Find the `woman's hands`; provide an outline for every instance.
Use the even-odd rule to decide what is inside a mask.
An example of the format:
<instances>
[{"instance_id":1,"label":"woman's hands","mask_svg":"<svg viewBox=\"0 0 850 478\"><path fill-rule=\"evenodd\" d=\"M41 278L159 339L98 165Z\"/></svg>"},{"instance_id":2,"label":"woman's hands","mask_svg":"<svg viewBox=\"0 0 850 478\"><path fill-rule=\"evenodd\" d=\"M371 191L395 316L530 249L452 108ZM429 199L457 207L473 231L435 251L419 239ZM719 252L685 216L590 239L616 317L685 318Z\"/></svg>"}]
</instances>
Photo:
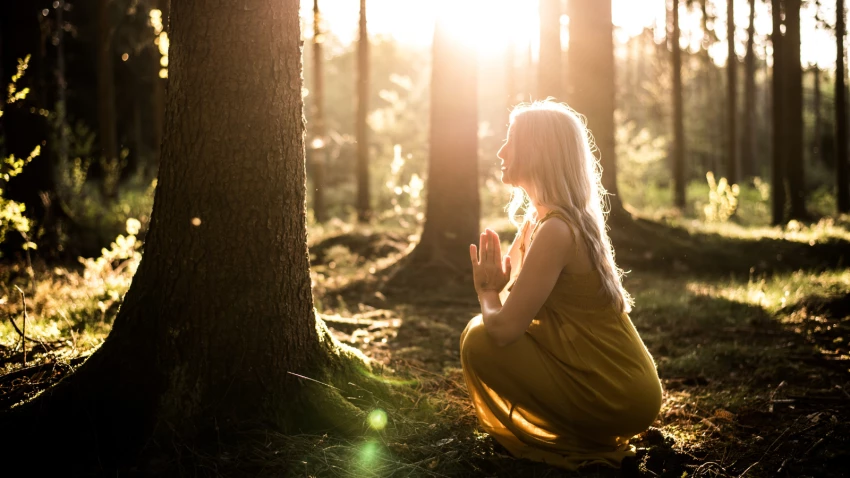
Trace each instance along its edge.
<instances>
[{"instance_id":1,"label":"woman's hands","mask_svg":"<svg viewBox=\"0 0 850 478\"><path fill-rule=\"evenodd\" d=\"M479 295L486 291L494 291L499 294L511 278L511 265L510 256L506 255L502 258L500 241L497 233L487 228L480 236L480 243L478 249L474 244L470 244L470 254L473 270L473 278L476 291Z\"/></svg>"}]
</instances>

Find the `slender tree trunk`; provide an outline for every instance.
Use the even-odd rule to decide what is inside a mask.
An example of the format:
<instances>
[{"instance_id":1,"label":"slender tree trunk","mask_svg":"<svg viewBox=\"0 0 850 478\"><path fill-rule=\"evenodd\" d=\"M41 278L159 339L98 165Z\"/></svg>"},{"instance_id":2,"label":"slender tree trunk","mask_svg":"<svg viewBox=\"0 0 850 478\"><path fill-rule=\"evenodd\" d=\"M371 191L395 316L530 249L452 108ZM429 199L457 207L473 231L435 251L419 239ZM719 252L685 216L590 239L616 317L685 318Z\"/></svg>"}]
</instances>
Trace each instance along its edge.
<instances>
[{"instance_id":1,"label":"slender tree trunk","mask_svg":"<svg viewBox=\"0 0 850 478\"><path fill-rule=\"evenodd\" d=\"M846 94L845 75L845 54L844 41L846 33L846 21L844 0L836 0L837 21L836 26L836 68L834 96L835 105L836 171L838 213L850 213L850 172L848 172L848 156Z\"/></svg>"},{"instance_id":2,"label":"slender tree trunk","mask_svg":"<svg viewBox=\"0 0 850 478\"><path fill-rule=\"evenodd\" d=\"M813 101L814 129L813 136L814 136L811 149L812 158L813 162L820 161L822 157L821 144L822 127L821 108L821 77L819 68L817 64L812 67L813 81L813 92L814 90Z\"/></svg>"},{"instance_id":3,"label":"slender tree trunk","mask_svg":"<svg viewBox=\"0 0 850 478\"><path fill-rule=\"evenodd\" d=\"M425 222L421 240L412 256L415 262L439 268L460 269L465 273L469 271L468 245L477 242L480 218L480 202L478 186L478 157L477 64L474 48L455 41L445 25L447 12L441 12L435 28L433 47L430 123L430 152L428 173Z\"/></svg>"},{"instance_id":4,"label":"slender tree trunk","mask_svg":"<svg viewBox=\"0 0 850 478\"><path fill-rule=\"evenodd\" d=\"M538 99L544 99L550 96L560 100L564 100L561 81L561 59L562 53L560 41L560 28L561 4L560 0L540 0L539 5L540 33L540 41L538 70L538 84L537 95Z\"/></svg>"},{"instance_id":5,"label":"slender tree trunk","mask_svg":"<svg viewBox=\"0 0 850 478\"><path fill-rule=\"evenodd\" d=\"M737 150L737 67L738 59L735 50L735 39L734 0L728 0L727 5L727 69L727 138L726 161L727 179L730 184L737 184L739 176L739 166Z\"/></svg>"},{"instance_id":6,"label":"slender tree trunk","mask_svg":"<svg viewBox=\"0 0 850 478\"><path fill-rule=\"evenodd\" d=\"M115 107L115 86L112 45L113 27L111 21L111 8L112 2L108 0L98 0L98 37L97 48L98 112L101 152L104 174L109 174L110 168L118 164L118 151L116 125L117 121ZM106 198L113 198L116 192L110 180L103 179L103 193Z\"/></svg>"},{"instance_id":7,"label":"slender tree trunk","mask_svg":"<svg viewBox=\"0 0 850 478\"><path fill-rule=\"evenodd\" d=\"M680 36L679 13L679 0L673 0L672 14L673 32L670 43L672 51L673 91L673 106L674 112L673 116L674 146L672 166L673 173L674 203L677 208L684 210L686 206L685 187L686 180L684 150L684 135L683 102L681 67L681 50L679 42Z\"/></svg>"},{"instance_id":8,"label":"slender tree trunk","mask_svg":"<svg viewBox=\"0 0 850 478\"><path fill-rule=\"evenodd\" d=\"M808 217L805 205L804 154L803 87L803 80L801 60L800 14L801 0L785 0L785 18L786 30L784 50L786 57L784 65L785 69L787 100L787 129L788 152L786 165L791 217L795 219L804 219Z\"/></svg>"},{"instance_id":9,"label":"slender tree trunk","mask_svg":"<svg viewBox=\"0 0 850 478\"><path fill-rule=\"evenodd\" d=\"M747 47L745 61L745 109L743 151L741 159L741 170L744 175L751 176L757 174L756 161L757 154L756 131L755 125L757 120L756 107L756 60L754 48L755 44L755 0L749 0L749 20L747 38Z\"/></svg>"},{"instance_id":10,"label":"slender tree trunk","mask_svg":"<svg viewBox=\"0 0 850 478\"><path fill-rule=\"evenodd\" d=\"M616 91L615 85L614 47L611 0L571 0L569 4L571 23L569 66L571 91L571 106L587 117L587 124L594 137L603 170L602 182L604 187L610 194L610 209L613 216L622 216L627 214L622 204L617 187L617 166L615 146L615 127L614 116Z\"/></svg>"},{"instance_id":11,"label":"slender tree trunk","mask_svg":"<svg viewBox=\"0 0 850 478\"><path fill-rule=\"evenodd\" d=\"M56 107L56 128L58 132L58 144L56 149L59 160L59 164L68 165L68 129L66 116L67 108L67 86L65 74L66 70L65 61L64 22L65 0L58 0L58 6L56 9L56 20L57 24L56 33L56 47L57 51L56 66L56 86L57 90Z\"/></svg>"},{"instance_id":12,"label":"slender tree trunk","mask_svg":"<svg viewBox=\"0 0 850 478\"><path fill-rule=\"evenodd\" d=\"M327 211L325 201L325 169L328 151L328 141L324 116L323 48L322 49L323 35L321 28L321 16L317 0L313 0L314 33L313 38L313 68L314 82L312 95L314 112L313 117L314 124L313 129L314 137L311 146L313 150L311 156L312 162L311 166L313 194L313 209L315 220L320 223L327 221Z\"/></svg>"},{"instance_id":13,"label":"slender tree trunk","mask_svg":"<svg viewBox=\"0 0 850 478\"><path fill-rule=\"evenodd\" d=\"M787 133L785 96L786 98L785 75L785 40L781 31L782 23L782 0L772 0L772 15L773 29L771 35L773 47L773 59L772 118L773 132L772 141L773 145L772 158L772 224L777 225L783 224L785 220L786 189Z\"/></svg>"},{"instance_id":14,"label":"slender tree trunk","mask_svg":"<svg viewBox=\"0 0 850 478\"><path fill-rule=\"evenodd\" d=\"M287 372L320 378L333 356L320 336L312 306L306 237L301 62L298 1L258 0L210 5L204 0L181 0L173 6L173 41L166 119L167 128L151 225L146 242L144 256L107 341L75 373L30 402L0 415L0 455L21 458L4 460L5 466L33 468L24 457L43 456L43 450L31 444L45 435L63 444L50 452L56 467L93 465L99 474L118 475L114 470L121 462L137 462L140 447L166 443L165 448L183 443L217 443L218 434L244 424L288 430L311 426L318 409L332 402L311 399L327 388L310 389L310 397L303 395L299 380Z\"/></svg>"},{"instance_id":15,"label":"slender tree trunk","mask_svg":"<svg viewBox=\"0 0 850 478\"><path fill-rule=\"evenodd\" d=\"M357 122L356 126L357 146L357 181L358 187L357 200L358 222L368 222L371 216L369 168L369 134L367 122L369 95L369 41L367 28L366 7L366 0L360 0L358 53L357 88Z\"/></svg>"}]
</instances>

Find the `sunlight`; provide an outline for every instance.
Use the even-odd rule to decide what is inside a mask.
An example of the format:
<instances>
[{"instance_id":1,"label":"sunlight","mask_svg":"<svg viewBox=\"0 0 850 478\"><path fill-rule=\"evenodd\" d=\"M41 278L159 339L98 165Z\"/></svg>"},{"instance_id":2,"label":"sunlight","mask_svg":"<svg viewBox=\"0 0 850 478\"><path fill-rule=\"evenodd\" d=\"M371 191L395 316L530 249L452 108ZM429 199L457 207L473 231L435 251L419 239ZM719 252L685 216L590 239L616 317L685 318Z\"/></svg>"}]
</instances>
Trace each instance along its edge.
<instances>
[{"instance_id":1,"label":"sunlight","mask_svg":"<svg viewBox=\"0 0 850 478\"><path fill-rule=\"evenodd\" d=\"M451 8L456 31L464 41L472 43L482 56L495 56L503 53L510 43L521 48L531 46L536 58L539 29L537 0L442 0L438 2L421 2L410 0L370 0L367 13L370 35L390 36L402 44L426 47L432 42L434 21L441 4ZM646 28L654 28L657 42L664 41L665 3L658 0L612 0L612 13L616 39L620 45ZM822 69L834 66L834 34L816 24L813 5L806 4L801 12L802 65L818 64ZM358 2L338 0L320 0L325 26L345 44L351 43L357 35ZM697 51L702 39L699 31L701 27L700 9L694 6L689 12L683 0L681 7L682 47ZM712 10L716 16L713 25L717 38L709 53L717 65L725 64L727 52L726 43L725 0L716 0ZM756 28L756 51L763 57L765 47L769 48L768 36L771 30L770 8L759 1L757 5ZM740 58L745 54L746 32L748 21L748 0L735 0L736 49ZM824 3L821 7L824 22L834 24L834 5ZM309 23L312 19L312 2L302 1L301 16ZM563 48L567 48L568 30L565 24L562 36ZM305 28L305 34L309 37L313 28Z\"/></svg>"}]
</instances>

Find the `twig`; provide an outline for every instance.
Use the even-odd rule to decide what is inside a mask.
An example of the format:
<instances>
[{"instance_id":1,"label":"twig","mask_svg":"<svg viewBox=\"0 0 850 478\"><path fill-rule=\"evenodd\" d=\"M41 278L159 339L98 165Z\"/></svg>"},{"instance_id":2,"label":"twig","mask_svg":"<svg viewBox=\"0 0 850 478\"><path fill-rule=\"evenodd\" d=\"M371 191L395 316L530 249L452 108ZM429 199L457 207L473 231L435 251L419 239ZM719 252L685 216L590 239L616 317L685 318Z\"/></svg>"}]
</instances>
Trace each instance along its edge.
<instances>
[{"instance_id":1,"label":"twig","mask_svg":"<svg viewBox=\"0 0 850 478\"><path fill-rule=\"evenodd\" d=\"M27 261L28 273L30 281L31 294L35 297L36 288L35 283L35 276L34 269L32 265L30 250L30 242L27 234L22 232L22 234L25 244L24 250Z\"/></svg>"},{"instance_id":2,"label":"twig","mask_svg":"<svg viewBox=\"0 0 850 478\"><path fill-rule=\"evenodd\" d=\"M17 334L22 337L23 337L23 333L20 328L16 324L12 315L10 311L9 313L9 320ZM41 341L28 336L27 335L27 340L28 340L32 342L41 342Z\"/></svg>"},{"instance_id":3,"label":"twig","mask_svg":"<svg viewBox=\"0 0 850 478\"><path fill-rule=\"evenodd\" d=\"M319 381L315 379L294 373L290 371L287 371L287 373L300 378L309 380L323 385L330 388L340 391L342 391L342 390L336 387L326 383Z\"/></svg>"},{"instance_id":4,"label":"twig","mask_svg":"<svg viewBox=\"0 0 850 478\"><path fill-rule=\"evenodd\" d=\"M16 285L15 288L20 292L23 306L23 313L22 315L23 321L21 334L22 340L23 355L22 359L23 365L25 368L27 364L26 355L26 323L28 318L26 301L24 292L21 288Z\"/></svg>"}]
</instances>

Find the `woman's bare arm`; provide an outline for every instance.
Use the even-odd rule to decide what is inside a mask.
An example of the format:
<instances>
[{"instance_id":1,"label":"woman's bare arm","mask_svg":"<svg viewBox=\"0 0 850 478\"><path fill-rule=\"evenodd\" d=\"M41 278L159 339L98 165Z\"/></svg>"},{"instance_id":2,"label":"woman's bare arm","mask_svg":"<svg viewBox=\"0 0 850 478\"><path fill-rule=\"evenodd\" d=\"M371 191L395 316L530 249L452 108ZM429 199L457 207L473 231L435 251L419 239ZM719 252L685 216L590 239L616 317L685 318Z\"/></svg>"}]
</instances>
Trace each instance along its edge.
<instances>
[{"instance_id":1,"label":"woman's bare arm","mask_svg":"<svg viewBox=\"0 0 850 478\"><path fill-rule=\"evenodd\" d=\"M503 305L498 295L494 292L485 292L479 296L485 328L496 343L501 346L508 345L521 337L539 311L552 291L560 275L576 247L574 235L567 224L559 220L550 220L541 225L532 244L528 245L528 250L513 288Z\"/></svg>"}]
</instances>

